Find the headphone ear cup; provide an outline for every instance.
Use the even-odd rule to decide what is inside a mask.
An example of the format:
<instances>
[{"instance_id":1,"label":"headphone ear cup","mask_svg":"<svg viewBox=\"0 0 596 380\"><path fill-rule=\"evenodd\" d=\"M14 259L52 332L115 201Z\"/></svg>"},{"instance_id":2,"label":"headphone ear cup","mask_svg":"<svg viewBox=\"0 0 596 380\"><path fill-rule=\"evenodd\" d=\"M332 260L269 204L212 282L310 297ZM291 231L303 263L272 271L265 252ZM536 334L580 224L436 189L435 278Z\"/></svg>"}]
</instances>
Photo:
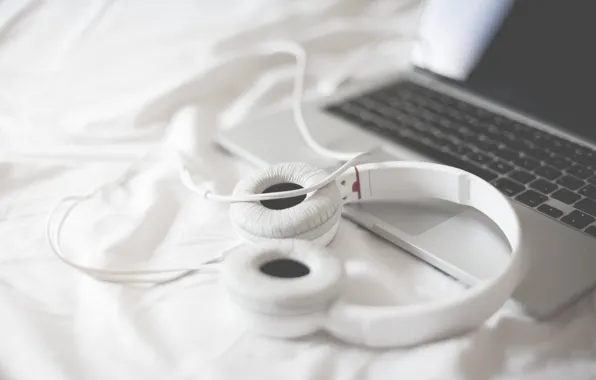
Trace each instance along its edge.
<instances>
[{"instance_id":1,"label":"headphone ear cup","mask_svg":"<svg viewBox=\"0 0 596 380\"><path fill-rule=\"evenodd\" d=\"M249 241L258 242L270 240L299 239L312 241L323 246L328 245L335 235L341 218L341 194L336 182L332 182L317 191L305 196L303 200L293 198L288 200L253 202L234 202L230 204L230 215L232 223L240 235ZM274 165L256 173L250 177L239 182L235 188L233 195L248 195L302 188L314 185L325 179L328 174L324 170L308 164L300 163L284 163Z\"/></svg>"},{"instance_id":2,"label":"headphone ear cup","mask_svg":"<svg viewBox=\"0 0 596 380\"><path fill-rule=\"evenodd\" d=\"M306 335L320 329L327 310L338 297L343 289L345 274L343 264L340 260L329 253L324 248L302 240L287 240L254 245L247 244L231 252L224 261L222 267L222 280L231 301L241 311L242 317L252 329L270 336L285 337Z\"/></svg>"}]
</instances>

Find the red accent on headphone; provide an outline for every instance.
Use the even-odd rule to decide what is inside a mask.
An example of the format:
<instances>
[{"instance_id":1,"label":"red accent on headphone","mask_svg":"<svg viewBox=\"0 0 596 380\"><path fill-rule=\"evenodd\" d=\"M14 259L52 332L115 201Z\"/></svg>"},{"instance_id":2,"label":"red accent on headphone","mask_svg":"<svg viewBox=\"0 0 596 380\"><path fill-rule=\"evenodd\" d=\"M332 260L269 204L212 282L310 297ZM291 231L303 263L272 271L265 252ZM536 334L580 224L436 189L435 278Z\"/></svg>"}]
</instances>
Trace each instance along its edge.
<instances>
[{"instance_id":1,"label":"red accent on headphone","mask_svg":"<svg viewBox=\"0 0 596 380\"><path fill-rule=\"evenodd\" d=\"M356 176L356 180L352 185L352 192L357 192L358 194L358 199L361 199L361 192L359 178L359 172L356 166L354 166L354 168Z\"/></svg>"}]
</instances>

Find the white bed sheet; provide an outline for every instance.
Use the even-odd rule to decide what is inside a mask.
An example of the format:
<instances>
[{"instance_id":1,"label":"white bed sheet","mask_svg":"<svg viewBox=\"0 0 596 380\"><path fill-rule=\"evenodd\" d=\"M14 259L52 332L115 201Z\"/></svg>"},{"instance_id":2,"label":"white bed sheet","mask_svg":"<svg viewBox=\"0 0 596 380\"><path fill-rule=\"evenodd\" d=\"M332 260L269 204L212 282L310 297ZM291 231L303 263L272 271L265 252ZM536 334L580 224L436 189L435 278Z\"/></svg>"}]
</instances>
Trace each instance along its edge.
<instances>
[{"instance_id":1,"label":"white bed sheet","mask_svg":"<svg viewBox=\"0 0 596 380\"><path fill-rule=\"evenodd\" d=\"M373 350L343 344L322 334L294 341L268 339L247 334L225 308L216 275L198 274L158 287L135 287L99 282L65 265L51 253L45 236L46 216L57 200L66 195L86 193L111 180L169 136L168 124L175 111L189 104L201 106L200 152L209 169L205 174L219 191L229 192L247 166L212 149L206 138L225 112L255 81L280 80L253 112L261 107L283 105L288 98L291 61L268 58L239 60L215 69L217 58L268 38L280 36L302 40L334 29L329 38L307 45L314 60L309 84L333 72L334 66L357 50L342 22L356 18L378 24L398 20L388 11L406 2L353 0L153 1L71 1L5 0L0 2L0 261L0 379L320 379L596 379L596 318L591 294L554 321L539 323L503 311L483 328L464 336L411 349ZM66 245L71 259L90 265L163 267L177 265L194 266L230 246L235 238L224 205L202 201L184 191L173 174L171 163L154 157L123 188L107 190L73 217ZM403 252L345 221L331 249L338 254L374 253L390 259L399 270L395 284L402 294L426 295L455 289L451 282ZM359 72L364 78L396 67L377 50ZM395 30L411 31L413 8ZM379 35L361 34L357 40L371 44Z\"/></svg>"}]
</instances>

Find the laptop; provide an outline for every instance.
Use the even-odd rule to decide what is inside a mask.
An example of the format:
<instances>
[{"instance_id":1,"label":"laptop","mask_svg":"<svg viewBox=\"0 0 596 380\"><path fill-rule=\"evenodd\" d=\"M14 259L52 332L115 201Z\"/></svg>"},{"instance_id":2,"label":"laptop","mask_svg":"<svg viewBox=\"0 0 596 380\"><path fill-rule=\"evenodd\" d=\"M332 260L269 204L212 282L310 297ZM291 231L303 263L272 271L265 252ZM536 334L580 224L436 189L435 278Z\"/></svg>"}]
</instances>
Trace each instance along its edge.
<instances>
[{"instance_id":1,"label":"laptop","mask_svg":"<svg viewBox=\"0 0 596 380\"><path fill-rule=\"evenodd\" d=\"M489 181L510 199L521 218L525 239L531 241L529 270L512 299L526 313L536 318L548 318L564 310L596 286L596 125L593 120L596 59L590 48L596 28L587 2L560 0L469 1L470 8L459 8L447 1L427 1L419 24L420 32L429 48L412 51L408 68L324 99L305 104L304 112L315 138L329 148L346 151L362 151L381 146L376 160L418 160L442 163L464 169ZM345 205L344 217L401 248L440 271L470 286L488 277L507 261L508 247L496 228L474 210L429 201L414 204L395 202ZM337 162L318 155L305 144L293 121L291 109L258 115L234 128L221 131L216 138L220 146L257 167L288 161L308 162L331 170L338 166ZM471 260L476 255L483 255L483 260Z\"/></svg>"}]
</instances>

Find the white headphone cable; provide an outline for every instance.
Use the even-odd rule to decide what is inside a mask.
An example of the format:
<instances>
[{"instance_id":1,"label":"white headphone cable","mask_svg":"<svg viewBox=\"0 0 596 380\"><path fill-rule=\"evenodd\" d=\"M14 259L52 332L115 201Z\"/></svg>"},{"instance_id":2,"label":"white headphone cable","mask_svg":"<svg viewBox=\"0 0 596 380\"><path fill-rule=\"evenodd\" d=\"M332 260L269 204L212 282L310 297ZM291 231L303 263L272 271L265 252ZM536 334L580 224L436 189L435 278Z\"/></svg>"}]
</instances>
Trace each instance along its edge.
<instances>
[{"instance_id":1,"label":"white headphone cable","mask_svg":"<svg viewBox=\"0 0 596 380\"><path fill-rule=\"evenodd\" d=\"M181 179L187 188L207 199L223 202L250 202L288 198L306 195L316 191L334 181L344 173L358 163L362 163L371 152L363 152L350 159L321 181L313 185L296 190L256 194L239 196L233 195L221 195L212 193L209 189L202 187L194 182L187 167L183 166L181 170Z\"/></svg>"},{"instance_id":2,"label":"white headphone cable","mask_svg":"<svg viewBox=\"0 0 596 380\"><path fill-rule=\"evenodd\" d=\"M314 192L332 182L357 163L362 163L364 158L376 150L360 152L342 152L331 150L319 144L312 136L305 120L302 103L304 95L304 85L307 68L307 55L304 48L298 43L291 41L267 42L255 50L267 54L285 52L293 56L296 61L296 73L294 77L294 89L292 99L292 105L294 121L306 143L317 153L337 160L346 162L322 181L309 187L297 190L240 196L214 194L208 189L196 184L192 179L188 167L182 163L180 176L183 183L188 189L207 199L224 202L244 202L280 199L305 195ZM256 52L251 49L252 54Z\"/></svg>"},{"instance_id":3,"label":"white headphone cable","mask_svg":"<svg viewBox=\"0 0 596 380\"><path fill-rule=\"evenodd\" d=\"M332 182L357 163L364 162L363 158L369 155L374 151L362 152L340 152L324 147L315 140L310 132L305 119L303 109L304 86L307 69L307 55L305 49L298 43L290 41L272 42L263 44L258 50L263 53L268 54L284 52L293 56L296 61L296 74L294 78L294 89L292 99L294 120L305 142L316 152L327 157L346 162L322 181L314 185L302 189L282 192L248 195L240 197L229 195L214 194L208 189L197 186L190 176L188 168L183 165L181 175L182 182L191 190L210 200L226 202L247 202L287 198L305 195L314 192ZM94 268L78 264L68 259L61 249L60 240L60 233L67 217L74 208L81 202L91 197L94 193L84 196L73 196L62 199L49 213L46 229L46 234L52 250L58 258L67 264L96 278L105 281L124 283L161 283L168 282L200 270L211 270L215 269L212 264L219 261L221 257L208 261L194 268L178 268L154 270L126 270ZM132 278L125 278L108 280L106 276L141 275L160 275L173 273L173 275L164 280ZM53 217L63 203L72 202L60 220L54 237L51 230ZM123 179L119 179L110 185L118 185ZM234 248L233 247L221 253L223 254ZM254 49L251 53L255 53Z\"/></svg>"},{"instance_id":4,"label":"white headphone cable","mask_svg":"<svg viewBox=\"0 0 596 380\"><path fill-rule=\"evenodd\" d=\"M317 190L333 181L355 164L364 162L363 158L375 152L381 147L362 152L343 152L332 150L318 143L309 130L304 115L303 104L305 81L307 70L307 55L305 50L299 43L292 41L265 42L256 49L251 50L251 54L260 53L264 54L285 53L292 55L296 61L296 66L292 99L292 108L294 121L303 139L311 149L320 155L341 161L346 161L343 165L321 182L307 188L289 191L250 195L239 197L231 195L224 195L214 194L210 190L198 185L192 180L189 169L183 164L180 175L182 181L188 189L208 199L223 202L244 202L270 200L302 196ZM244 56L244 52L234 56ZM374 27L367 24L367 28Z\"/></svg>"},{"instance_id":5,"label":"white headphone cable","mask_svg":"<svg viewBox=\"0 0 596 380\"><path fill-rule=\"evenodd\" d=\"M292 41L280 41L278 42L270 42L264 43L261 47L257 47L256 51L262 52L268 54L281 53L285 53L294 57L296 62L296 67L292 97L292 108L294 121L302 137L309 147L319 154L339 161L344 161L349 160L364 152L343 152L330 149L320 144L312 135L308 127L304 116L303 101L305 90L305 80L307 75L308 59L306 51L299 43Z\"/></svg>"},{"instance_id":6,"label":"white headphone cable","mask_svg":"<svg viewBox=\"0 0 596 380\"><path fill-rule=\"evenodd\" d=\"M52 250L58 258L68 265L93 277L103 281L123 283L165 283L180 278L197 271L219 271L213 264L220 262L225 254L239 245L237 244L230 248L225 250L215 258L207 261L193 268L173 268L167 269L145 270L137 269L133 270L96 268L78 264L67 258L61 248L60 240L61 236L60 233L68 215L72 212L75 207L83 201L90 198L92 194L85 196L73 196L62 199L50 212L46 226L46 235ZM53 219L60 206L68 202L72 203L66 209L59 221L54 234L52 233ZM122 276L164 275L168 275L172 274L164 279L159 279L125 278L115 279L115 277ZM112 280L108 279L109 276L114 276Z\"/></svg>"},{"instance_id":7,"label":"white headphone cable","mask_svg":"<svg viewBox=\"0 0 596 380\"><path fill-rule=\"evenodd\" d=\"M303 102L305 90L305 80L307 75L308 63L308 56L304 47L297 42L293 41L274 41L265 43L250 52L254 54L257 52L264 54L285 53L294 56L296 63L296 67L294 79L294 84L292 96L292 109L294 121L302 137L308 146L314 151L322 156L331 158L340 161L347 161L365 152L349 152L333 150L324 146L317 142L310 131L304 116ZM351 29L359 29L386 30L388 26L384 25L379 26L368 20L364 23L351 23ZM411 36L407 36L399 33L400 40L410 38L414 41L418 41L428 45L428 42L421 39L419 35ZM375 43L373 48L365 49L365 52L370 52L381 44L387 42L389 38L383 38L382 41ZM351 66L347 69L351 70Z\"/></svg>"},{"instance_id":8,"label":"white headphone cable","mask_svg":"<svg viewBox=\"0 0 596 380\"><path fill-rule=\"evenodd\" d=\"M51 248L55 255L66 264L93 277L103 281L122 283L163 283L172 281L197 271L217 270L213 265L221 260L224 254L238 245L223 251L218 257L193 268L179 268L152 270L132 270L95 268L78 264L67 258L62 250L60 241L62 229L66 219L77 205L93 196L96 192L83 196L72 196L61 199L50 211L46 225L46 235ZM207 199L224 202L239 202L267 200L293 197L307 194L315 191L334 181L342 174L357 163L362 161L370 153L364 152L349 160L319 183L302 189L283 192L278 192L263 194L247 195L242 197L213 194L207 189L198 187L191 179L188 170L184 165L181 177L184 184L190 189L201 194ZM171 273L172 276L159 280L155 279L125 278L116 279L117 276L134 275L138 276L147 275L166 275ZM66 202L71 202L59 221L54 234L52 232L53 221L58 210ZM123 181L120 179L109 185L113 186ZM115 276L109 280L108 276Z\"/></svg>"},{"instance_id":9,"label":"white headphone cable","mask_svg":"<svg viewBox=\"0 0 596 380\"><path fill-rule=\"evenodd\" d=\"M118 283L149 283L158 284L167 283L190 274L197 271L216 271L217 269L214 265L221 260L226 253L238 246L238 243L232 247L221 252L216 258L209 260L198 266L193 268L179 268L148 270L132 270L95 268L75 263L66 256L62 250L60 241L62 228L67 218L77 205L84 201L89 199L102 189L109 187L120 186L130 172L135 170L135 168L144 164L144 160L152 154L169 154L170 150L161 151L160 147L156 151L152 151L146 154L140 159L127 168L116 180L105 185L86 195L80 196L69 196L61 199L50 211L47 218L46 227L46 237L53 252L59 259L68 265L93 277L102 281ZM52 232L53 222L57 212L61 206L70 201L70 204L60 219L54 234ZM136 278L115 278L121 276L152 276L161 275L165 275L172 274L164 279Z\"/></svg>"}]
</instances>

